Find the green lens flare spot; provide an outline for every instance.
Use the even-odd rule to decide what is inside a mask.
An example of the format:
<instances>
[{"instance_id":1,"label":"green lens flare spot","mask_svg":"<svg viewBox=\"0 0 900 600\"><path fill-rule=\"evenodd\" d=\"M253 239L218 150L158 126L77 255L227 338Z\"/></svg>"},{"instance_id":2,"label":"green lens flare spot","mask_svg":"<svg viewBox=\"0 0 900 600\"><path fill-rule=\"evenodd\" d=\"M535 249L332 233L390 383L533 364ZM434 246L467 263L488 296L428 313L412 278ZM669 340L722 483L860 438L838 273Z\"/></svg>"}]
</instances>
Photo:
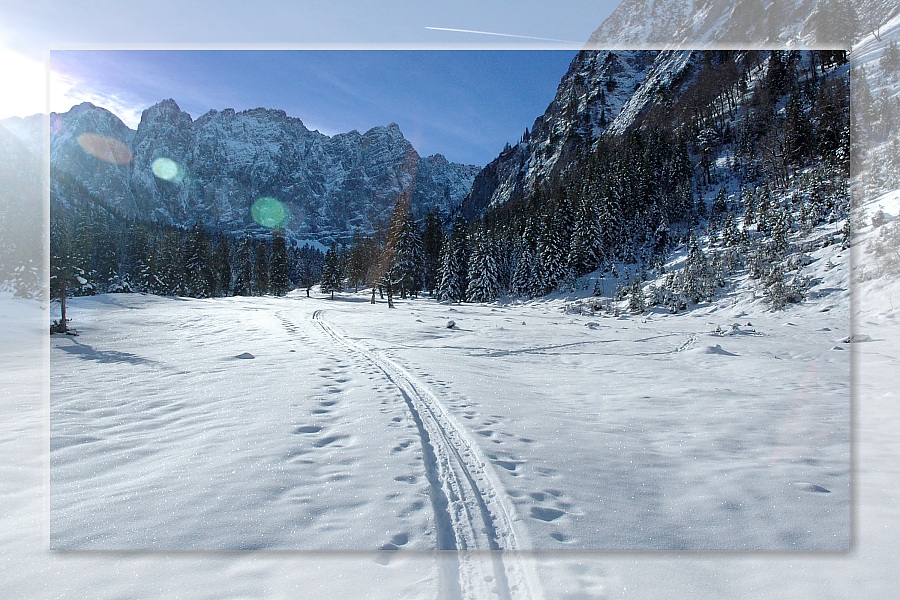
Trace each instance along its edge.
<instances>
[{"instance_id":1,"label":"green lens flare spot","mask_svg":"<svg viewBox=\"0 0 900 600\"><path fill-rule=\"evenodd\" d=\"M180 180L180 168L176 162L167 158L161 157L154 160L151 166L151 168L155 176L161 179L172 182Z\"/></svg>"},{"instance_id":2,"label":"green lens flare spot","mask_svg":"<svg viewBox=\"0 0 900 600\"><path fill-rule=\"evenodd\" d=\"M271 228L275 228L280 226L284 223L286 215L286 210L283 204L275 198L267 197L262 197L253 204L251 210L252 217L255 222L264 227Z\"/></svg>"}]
</instances>

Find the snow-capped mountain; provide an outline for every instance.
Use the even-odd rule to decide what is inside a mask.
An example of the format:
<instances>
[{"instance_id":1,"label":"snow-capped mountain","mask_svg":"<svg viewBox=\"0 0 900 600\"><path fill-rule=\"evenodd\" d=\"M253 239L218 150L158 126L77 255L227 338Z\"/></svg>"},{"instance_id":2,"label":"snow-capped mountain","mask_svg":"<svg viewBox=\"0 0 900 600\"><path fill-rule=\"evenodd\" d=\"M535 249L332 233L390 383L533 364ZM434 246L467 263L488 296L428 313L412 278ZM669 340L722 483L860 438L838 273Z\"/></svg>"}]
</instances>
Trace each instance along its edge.
<instances>
[{"instance_id":1,"label":"snow-capped mountain","mask_svg":"<svg viewBox=\"0 0 900 600\"><path fill-rule=\"evenodd\" d=\"M64 207L88 198L127 216L186 226L198 221L230 231L241 231L253 225L249 207L262 196L279 199L290 213L284 229L291 237L328 243L331 239L348 237L356 227L367 232L388 219L399 197L408 194L413 211L420 215L433 208L448 211L456 207L468 191L478 167L448 162L441 154L421 158L396 124L329 136L307 128L300 119L287 116L284 111L261 108L237 112L232 109L213 110L194 120L169 98L145 110L135 132L109 111L86 102L62 114L52 114L50 152L53 201ZM100 148L85 148L85 136L98 142ZM169 174L153 171L164 160ZM16 131L23 138L30 137L26 127ZM97 152L114 154L97 160Z\"/></svg>"},{"instance_id":2,"label":"snow-capped mountain","mask_svg":"<svg viewBox=\"0 0 900 600\"><path fill-rule=\"evenodd\" d=\"M621 134L654 102L660 101L660 90L677 95L679 89L683 89L691 76L702 69L702 59L698 53L678 51L602 51L584 50L575 57L560 83L555 98L518 144L505 150L479 173L461 208L462 215L469 218L483 214L485 210L502 205L511 199L525 196L551 183L570 166L575 155L605 133Z\"/></svg>"},{"instance_id":3,"label":"snow-capped mountain","mask_svg":"<svg viewBox=\"0 0 900 600\"><path fill-rule=\"evenodd\" d=\"M565 168L572 153L588 144L614 123L641 83L659 53L655 51L610 52L581 51L573 60L558 87L557 94L543 115L539 116L517 145L507 148L478 174L473 185L472 191L462 204L461 213L468 218L481 214L487 208L502 205L511 198L523 195L556 176Z\"/></svg>"},{"instance_id":4,"label":"snow-capped mountain","mask_svg":"<svg viewBox=\"0 0 900 600\"><path fill-rule=\"evenodd\" d=\"M590 37L588 47L599 48L632 47L731 48L776 47L784 45L814 47L830 46L844 48L887 21L898 10L896 3L890 0L771 0L735 2L720 0L624 0Z\"/></svg>"}]
</instances>

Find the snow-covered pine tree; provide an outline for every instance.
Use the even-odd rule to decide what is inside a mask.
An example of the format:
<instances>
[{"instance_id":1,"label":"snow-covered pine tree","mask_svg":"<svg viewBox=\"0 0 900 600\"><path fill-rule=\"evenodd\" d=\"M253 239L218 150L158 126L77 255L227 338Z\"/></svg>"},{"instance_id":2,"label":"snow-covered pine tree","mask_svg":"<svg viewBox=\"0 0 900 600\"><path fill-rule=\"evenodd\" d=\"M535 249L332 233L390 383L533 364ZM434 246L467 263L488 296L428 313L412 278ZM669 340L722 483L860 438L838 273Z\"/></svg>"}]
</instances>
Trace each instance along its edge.
<instances>
[{"instance_id":1,"label":"snow-covered pine tree","mask_svg":"<svg viewBox=\"0 0 900 600\"><path fill-rule=\"evenodd\" d=\"M358 228L353 234L348 252L348 259L347 270L348 286L354 288L357 292L360 287L366 285L367 281L367 275L373 262L377 259L373 250L373 241L371 237L363 234Z\"/></svg>"},{"instance_id":2,"label":"snow-covered pine tree","mask_svg":"<svg viewBox=\"0 0 900 600\"><path fill-rule=\"evenodd\" d=\"M273 231L272 241L269 282L272 295L283 296L290 290L289 272L289 257L286 239L283 231L280 228Z\"/></svg>"},{"instance_id":3,"label":"snow-covered pine tree","mask_svg":"<svg viewBox=\"0 0 900 600\"><path fill-rule=\"evenodd\" d=\"M689 249L684 268L682 272L681 291L688 300L693 303L698 303L711 295L711 290L708 284L708 264L705 256L694 233L691 232L688 245Z\"/></svg>"},{"instance_id":4,"label":"snow-covered pine tree","mask_svg":"<svg viewBox=\"0 0 900 600\"><path fill-rule=\"evenodd\" d=\"M231 242L228 237L223 231L218 233L216 246L214 252L214 266L216 285L216 296L229 296L232 290L232 278L233 280L231 249Z\"/></svg>"},{"instance_id":5,"label":"snow-covered pine tree","mask_svg":"<svg viewBox=\"0 0 900 600\"><path fill-rule=\"evenodd\" d=\"M725 189L724 187L720 187L715 198L712 203L711 210L711 215L712 219L717 220L721 219L722 215L727 211L727 205Z\"/></svg>"},{"instance_id":6,"label":"snow-covered pine tree","mask_svg":"<svg viewBox=\"0 0 900 600\"><path fill-rule=\"evenodd\" d=\"M566 237L567 232L564 228L564 221L561 215L553 215L538 233L538 243L536 248L537 280L540 292L535 295L542 295L552 292L562 281L567 266L568 248Z\"/></svg>"},{"instance_id":7,"label":"snow-covered pine tree","mask_svg":"<svg viewBox=\"0 0 900 600\"><path fill-rule=\"evenodd\" d=\"M771 266L763 281L764 291L764 296L774 310L783 308L790 303L796 303L802 301L803 297L802 289L794 279L786 281L783 267L781 262L775 262Z\"/></svg>"},{"instance_id":8,"label":"snow-covered pine tree","mask_svg":"<svg viewBox=\"0 0 900 600\"><path fill-rule=\"evenodd\" d=\"M511 292L514 296L530 298L536 288L534 270L534 263L535 261L534 252L527 242L523 241L522 248L518 254L518 258L512 278L511 287Z\"/></svg>"},{"instance_id":9,"label":"snow-covered pine tree","mask_svg":"<svg viewBox=\"0 0 900 600\"><path fill-rule=\"evenodd\" d=\"M629 309L635 313L643 313L646 308L646 300L643 288L641 277L635 277L632 281L629 292Z\"/></svg>"},{"instance_id":10,"label":"snow-covered pine tree","mask_svg":"<svg viewBox=\"0 0 900 600\"><path fill-rule=\"evenodd\" d=\"M419 227L410 211L405 216L393 251L390 269L391 282L399 287L401 298L406 298L408 294L417 296L422 287L422 274L424 266L424 256L421 235Z\"/></svg>"},{"instance_id":11,"label":"snow-covered pine tree","mask_svg":"<svg viewBox=\"0 0 900 600\"><path fill-rule=\"evenodd\" d=\"M188 295L186 272L185 268L186 262L185 251L185 232L177 228L159 230L155 244L157 255L156 259L158 266L157 272L160 289L150 291L157 294L180 296Z\"/></svg>"},{"instance_id":12,"label":"snow-covered pine tree","mask_svg":"<svg viewBox=\"0 0 900 600\"><path fill-rule=\"evenodd\" d=\"M586 194L577 202L570 246L568 262L577 277L592 271L597 265L600 252L601 233L599 227L599 219L592 200Z\"/></svg>"},{"instance_id":13,"label":"snow-covered pine tree","mask_svg":"<svg viewBox=\"0 0 900 600\"><path fill-rule=\"evenodd\" d=\"M888 44L883 51L879 63L880 68L886 73L895 73L900 71L900 49L897 44L897 40L890 40Z\"/></svg>"},{"instance_id":14,"label":"snow-covered pine tree","mask_svg":"<svg viewBox=\"0 0 900 600\"><path fill-rule=\"evenodd\" d=\"M472 250L469 263L469 283L466 294L467 300L471 302L490 302L496 299L500 292L498 272L493 240L484 231L479 229L472 235L471 246Z\"/></svg>"},{"instance_id":15,"label":"snow-covered pine tree","mask_svg":"<svg viewBox=\"0 0 900 600\"><path fill-rule=\"evenodd\" d=\"M57 215L52 215L50 223L50 295L51 301L60 303L61 319L52 323L50 333L66 333L68 329L67 299L70 294L71 285L79 275L80 268L76 266L79 260L73 244L72 228L66 216L61 213Z\"/></svg>"},{"instance_id":16,"label":"snow-covered pine tree","mask_svg":"<svg viewBox=\"0 0 900 600\"><path fill-rule=\"evenodd\" d=\"M155 260L156 255L151 246L152 235L148 227L144 224L133 223L131 225L125 249L125 267L126 277L130 277L134 291L149 292L150 288L155 286L153 282L157 276L157 266Z\"/></svg>"},{"instance_id":17,"label":"snow-covered pine tree","mask_svg":"<svg viewBox=\"0 0 900 600\"><path fill-rule=\"evenodd\" d=\"M253 257L254 253L252 237L248 233L243 236L238 244L237 255L237 264L234 288L234 296L248 296L252 295L253 269Z\"/></svg>"},{"instance_id":18,"label":"snow-covered pine tree","mask_svg":"<svg viewBox=\"0 0 900 600\"><path fill-rule=\"evenodd\" d=\"M343 268L341 252L336 241L334 241L325 256L325 261L323 266L320 287L321 293L331 293L331 299L334 299L334 293L339 292L343 290L344 269Z\"/></svg>"},{"instance_id":19,"label":"snow-covered pine tree","mask_svg":"<svg viewBox=\"0 0 900 600\"><path fill-rule=\"evenodd\" d=\"M270 293L269 266L269 251L268 244L263 240L257 240L254 249L253 269L252 292L254 296L261 296Z\"/></svg>"},{"instance_id":20,"label":"snow-covered pine tree","mask_svg":"<svg viewBox=\"0 0 900 600\"><path fill-rule=\"evenodd\" d=\"M324 254L317 249L312 248L307 244L300 248L292 247L291 252L293 258L291 261L291 280L298 286L305 289L308 297L313 286L320 281L324 263Z\"/></svg>"},{"instance_id":21,"label":"snow-covered pine tree","mask_svg":"<svg viewBox=\"0 0 900 600\"><path fill-rule=\"evenodd\" d=\"M771 237L773 250L775 254L775 260L783 260L788 250L788 235L790 234L792 226L792 217L790 212L787 208L777 207L773 211L773 222L771 230Z\"/></svg>"},{"instance_id":22,"label":"snow-covered pine tree","mask_svg":"<svg viewBox=\"0 0 900 600\"><path fill-rule=\"evenodd\" d=\"M722 229L722 242L728 247L733 247L739 242L739 235L736 223L734 217L730 211L724 213Z\"/></svg>"},{"instance_id":23,"label":"snow-covered pine tree","mask_svg":"<svg viewBox=\"0 0 900 600\"><path fill-rule=\"evenodd\" d=\"M212 251L208 235L202 223L196 222L187 236L187 245L185 249L185 294L192 297L205 298L213 296L215 291L214 276L212 265Z\"/></svg>"},{"instance_id":24,"label":"snow-covered pine tree","mask_svg":"<svg viewBox=\"0 0 900 600\"><path fill-rule=\"evenodd\" d=\"M451 234L443 249L438 290L438 299L459 302L464 300L468 284L467 267L468 259L467 226L464 219L456 217Z\"/></svg>"},{"instance_id":25,"label":"snow-covered pine tree","mask_svg":"<svg viewBox=\"0 0 900 600\"><path fill-rule=\"evenodd\" d=\"M439 274L444 237L441 215L437 208L427 212L422 239L422 244L424 257L423 272L423 287L429 294L434 295L439 282Z\"/></svg>"},{"instance_id":26,"label":"snow-covered pine tree","mask_svg":"<svg viewBox=\"0 0 900 600\"><path fill-rule=\"evenodd\" d=\"M742 190L741 198L744 214L744 218L743 223L746 228L753 224L756 220L757 197L754 189L749 187Z\"/></svg>"}]
</instances>

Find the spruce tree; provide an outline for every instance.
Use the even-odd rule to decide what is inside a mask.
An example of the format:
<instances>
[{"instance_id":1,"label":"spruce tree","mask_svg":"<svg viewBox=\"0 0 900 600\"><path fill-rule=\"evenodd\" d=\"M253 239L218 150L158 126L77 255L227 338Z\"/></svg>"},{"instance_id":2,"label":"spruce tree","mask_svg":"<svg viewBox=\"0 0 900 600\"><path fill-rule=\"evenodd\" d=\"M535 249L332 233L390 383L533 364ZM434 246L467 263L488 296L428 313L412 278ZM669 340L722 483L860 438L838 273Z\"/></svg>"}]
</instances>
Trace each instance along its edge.
<instances>
[{"instance_id":1,"label":"spruce tree","mask_svg":"<svg viewBox=\"0 0 900 600\"><path fill-rule=\"evenodd\" d=\"M643 290L641 278L637 277L632 282L629 292L629 309L635 313L642 313L646 308L646 298Z\"/></svg>"},{"instance_id":2,"label":"spruce tree","mask_svg":"<svg viewBox=\"0 0 900 600\"><path fill-rule=\"evenodd\" d=\"M466 291L468 286L467 263L468 259L467 228L465 220L457 216L449 240L445 243L442 256L440 275L440 281L438 287L438 299L456 302L462 302L465 298Z\"/></svg>"},{"instance_id":3,"label":"spruce tree","mask_svg":"<svg viewBox=\"0 0 900 600\"><path fill-rule=\"evenodd\" d=\"M231 243L228 237L224 232L219 232L215 250L214 266L216 286L216 295L221 296L226 296L231 295L233 274L232 269Z\"/></svg>"},{"instance_id":4,"label":"spruce tree","mask_svg":"<svg viewBox=\"0 0 900 600\"><path fill-rule=\"evenodd\" d=\"M258 240L255 245L254 251L253 268L253 277L251 287L253 295L258 296L266 295L270 292L269 269L269 256L268 245L262 240Z\"/></svg>"},{"instance_id":5,"label":"spruce tree","mask_svg":"<svg viewBox=\"0 0 900 600\"><path fill-rule=\"evenodd\" d=\"M273 232L270 267L270 275L269 280L271 293L277 296L283 296L290 290L289 272L289 258L287 244L283 230L277 229Z\"/></svg>"},{"instance_id":6,"label":"spruce tree","mask_svg":"<svg viewBox=\"0 0 900 600\"><path fill-rule=\"evenodd\" d=\"M185 250L185 260L184 293L190 297L206 298L214 295L215 288L211 257L212 252L208 235L202 223L197 222L191 229L187 237L187 246Z\"/></svg>"},{"instance_id":7,"label":"spruce tree","mask_svg":"<svg viewBox=\"0 0 900 600\"><path fill-rule=\"evenodd\" d=\"M490 302L496 299L499 294L499 277L496 258L491 238L483 231L479 230L473 236L471 243L472 249L469 266L469 282L466 294L467 300L471 302Z\"/></svg>"},{"instance_id":8,"label":"spruce tree","mask_svg":"<svg viewBox=\"0 0 900 600\"><path fill-rule=\"evenodd\" d=\"M879 65L885 74L891 74L895 76L897 71L900 71L900 49L897 44L896 40L890 40L888 46L883 49L882 56L879 61Z\"/></svg>"},{"instance_id":9,"label":"spruce tree","mask_svg":"<svg viewBox=\"0 0 900 600\"><path fill-rule=\"evenodd\" d=\"M561 282L566 272L568 251L564 221L561 215L554 215L538 234L537 259L539 287L541 291L538 295L542 295L552 292Z\"/></svg>"},{"instance_id":10,"label":"spruce tree","mask_svg":"<svg viewBox=\"0 0 900 600\"><path fill-rule=\"evenodd\" d=\"M321 293L331 293L331 299L334 299L334 293L339 292L343 290L343 268L341 252L335 240L326 254L321 276L320 289Z\"/></svg>"},{"instance_id":11,"label":"spruce tree","mask_svg":"<svg viewBox=\"0 0 900 600\"><path fill-rule=\"evenodd\" d=\"M424 258L423 271L423 287L429 294L433 295L439 283L439 274L444 237L440 212L435 208L426 215L424 229L422 236L422 246Z\"/></svg>"},{"instance_id":12,"label":"spruce tree","mask_svg":"<svg viewBox=\"0 0 900 600\"><path fill-rule=\"evenodd\" d=\"M599 227L599 220L592 202L587 197L583 197L577 204L570 245L568 263L574 271L576 276L584 275L594 269L597 265L601 251L600 247L601 235Z\"/></svg>"},{"instance_id":13,"label":"spruce tree","mask_svg":"<svg viewBox=\"0 0 900 600\"><path fill-rule=\"evenodd\" d=\"M532 298L535 287L534 282L534 251L529 247L527 243L522 242L512 279L511 286L511 293L515 296Z\"/></svg>"},{"instance_id":14,"label":"spruce tree","mask_svg":"<svg viewBox=\"0 0 900 600\"><path fill-rule=\"evenodd\" d=\"M72 284L79 275L77 266L78 258L74 249L70 224L65 214L60 211L55 214L51 214L50 229L50 294L51 300L60 304L61 319L53 324L50 333L68 333L68 321L67 302Z\"/></svg>"},{"instance_id":15,"label":"spruce tree","mask_svg":"<svg viewBox=\"0 0 900 600\"><path fill-rule=\"evenodd\" d=\"M253 239L249 234L245 234L241 239L238 246L237 255L237 265L234 289L234 295L239 296L250 296L253 292L252 284L253 280L253 258L254 254L253 243Z\"/></svg>"},{"instance_id":16,"label":"spruce tree","mask_svg":"<svg viewBox=\"0 0 900 600\"><path fill-rule=\"evenodd\" d=\"M391 281L399 287L401 298L406 298L407 294L417 295L422 286L422 274L424 266L424 257L422 241L418 226L410 211L403 220L393 252L390 270Z\"/></svg>"},{"instance_id":17,"label":"spruce tree","mask_svg":"<svg viewBox=\"0 0 900 600\"><path fill-rule=\"evenodd\" d=\"M682 274L681 291L690 302L697 303L711 295L711 290L707 283L708 277L708 264L705 256L693 231L688 242L689 250Z\"/></svg>"}]
</instances>

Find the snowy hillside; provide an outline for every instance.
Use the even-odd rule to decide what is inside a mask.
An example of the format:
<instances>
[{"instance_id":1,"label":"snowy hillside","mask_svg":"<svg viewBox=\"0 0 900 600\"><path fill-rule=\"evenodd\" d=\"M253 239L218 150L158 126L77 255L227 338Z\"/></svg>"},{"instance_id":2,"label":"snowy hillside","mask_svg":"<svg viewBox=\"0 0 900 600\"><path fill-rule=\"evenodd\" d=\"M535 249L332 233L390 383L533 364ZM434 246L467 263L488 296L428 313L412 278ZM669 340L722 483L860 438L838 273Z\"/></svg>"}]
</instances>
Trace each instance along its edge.
<instances>
[{"instance_id":1,"label":"snowy hillside","mask_svg":"<svg viewBox=\"0 0 900 600\"><path fill-rule=\"evenodd\" d=\"M867 201L900 187L900 83L900 13L880 27L878 36L871 34L864 38L852 52L855 113L857 162L856 179L859 197Z\"/></svg>"}]
</instances>

